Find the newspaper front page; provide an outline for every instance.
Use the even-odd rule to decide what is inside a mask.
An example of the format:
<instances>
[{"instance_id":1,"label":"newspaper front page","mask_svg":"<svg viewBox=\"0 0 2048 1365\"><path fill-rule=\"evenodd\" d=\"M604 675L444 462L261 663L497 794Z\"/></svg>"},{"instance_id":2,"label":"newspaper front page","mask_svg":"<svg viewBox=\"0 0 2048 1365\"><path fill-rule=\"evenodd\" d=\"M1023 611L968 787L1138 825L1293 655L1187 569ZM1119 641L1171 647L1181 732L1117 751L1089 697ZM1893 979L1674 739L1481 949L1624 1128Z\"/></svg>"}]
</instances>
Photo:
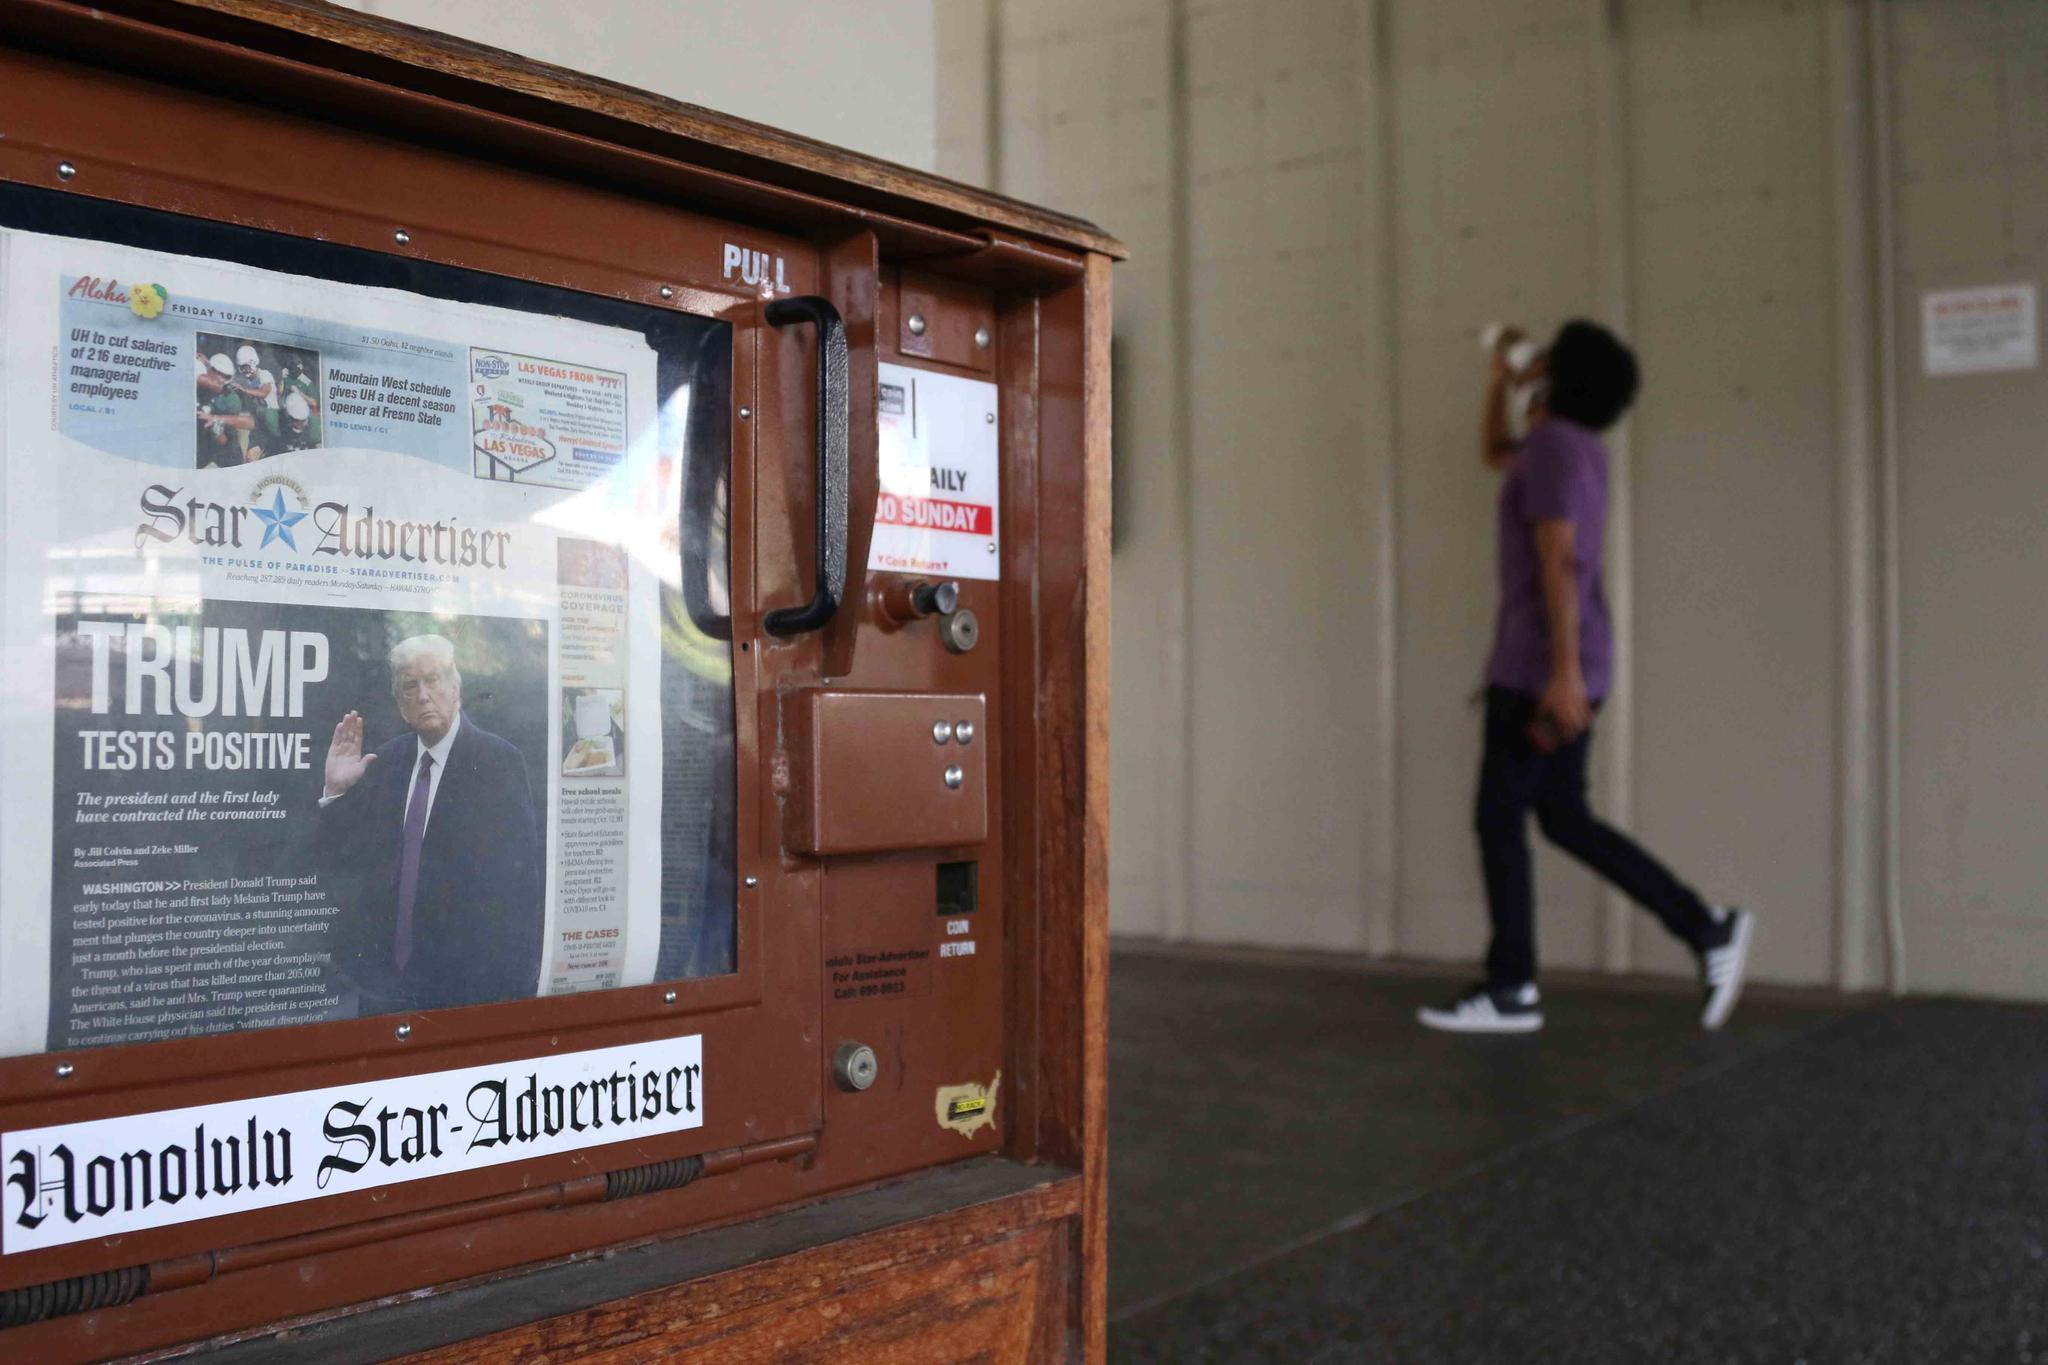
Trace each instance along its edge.
<instances>
[{"instance_id":1,"label":"newspaper front page","mask_svg":"<svg viewBox=\"0 0 2048 1365\"><path fill-rule=\"evenodd\" d=\"M648 982L661 952L662 601L673 594L677 462L664 451L655 351L634 331L95 242L0 230L0 432L5 726L0 726L0 1054L128 1043Z\"/></svg>"}]
</instances>

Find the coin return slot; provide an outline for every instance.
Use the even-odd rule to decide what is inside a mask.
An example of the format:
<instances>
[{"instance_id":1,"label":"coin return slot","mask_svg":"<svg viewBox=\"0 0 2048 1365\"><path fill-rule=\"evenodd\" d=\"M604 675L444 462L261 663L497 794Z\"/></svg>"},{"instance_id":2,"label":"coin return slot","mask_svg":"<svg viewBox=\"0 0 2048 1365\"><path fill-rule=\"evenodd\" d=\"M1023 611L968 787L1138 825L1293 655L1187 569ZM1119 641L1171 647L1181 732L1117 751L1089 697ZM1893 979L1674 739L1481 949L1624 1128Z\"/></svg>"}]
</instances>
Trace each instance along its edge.
<instances>
[{"instance_id":1,"label":"coin return slot","mask_svg":"<svg viewBox=\"0 0 2048 1365\"><path fill-rule=\"evenodd\" d=\"M936 897L937 913L942 917L962 916L972 914L976 907L977 896L978 864L973 861L939 863L936 868Z\"/></svg>"}]
</instances>

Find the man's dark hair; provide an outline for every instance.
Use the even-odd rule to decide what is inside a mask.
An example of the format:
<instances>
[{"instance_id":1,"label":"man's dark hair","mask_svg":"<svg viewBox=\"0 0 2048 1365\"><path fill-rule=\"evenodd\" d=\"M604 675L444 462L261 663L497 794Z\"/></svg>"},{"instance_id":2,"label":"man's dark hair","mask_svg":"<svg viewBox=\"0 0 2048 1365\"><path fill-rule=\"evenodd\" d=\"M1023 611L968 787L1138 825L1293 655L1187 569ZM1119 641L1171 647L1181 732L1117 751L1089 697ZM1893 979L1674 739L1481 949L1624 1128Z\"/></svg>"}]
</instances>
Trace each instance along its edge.
<instances>
[{"instance_id":1,"label":"man's dark hair","mask_svg":"<svg viewBox=\"0 0 2048 1365\"><path fill-rule=\"evenodd\" d=\"M1551 345L1548 363L1549 392L1546 406L1551 413L1596 431L1604 431L1616 423L1634 400L1639 387L1639 372L1634 353L1610 331L1592 322L1578 318L1562 325Z\"/></svg>"}]
</instances>

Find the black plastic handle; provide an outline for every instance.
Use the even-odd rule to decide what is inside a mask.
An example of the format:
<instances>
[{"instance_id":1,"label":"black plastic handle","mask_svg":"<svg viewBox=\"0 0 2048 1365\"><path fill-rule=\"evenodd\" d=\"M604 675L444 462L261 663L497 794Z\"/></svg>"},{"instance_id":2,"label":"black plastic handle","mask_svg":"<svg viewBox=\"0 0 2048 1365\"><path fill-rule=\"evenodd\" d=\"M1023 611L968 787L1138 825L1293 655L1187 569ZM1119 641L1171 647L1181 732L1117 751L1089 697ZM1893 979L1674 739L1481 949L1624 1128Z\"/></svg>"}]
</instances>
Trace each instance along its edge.
<instances>
[{"instance_id":1,"label":"black plastic handle","mask_svg":"<svg viewBox=\"0 0 2048 1365\"><path fill-rule=\"evenodd\" d=\"M767 322L776 327L807 321L818 329L816 456L816 583L814 596L806 606L777 608L765 614L762 627L774 636L789 637L823 628L835 615L844 594L848 563L849 410L849 359L844 325L835 305L820 296L798 296L769 303L764 313Z\"/></svg>"}]
</instances>

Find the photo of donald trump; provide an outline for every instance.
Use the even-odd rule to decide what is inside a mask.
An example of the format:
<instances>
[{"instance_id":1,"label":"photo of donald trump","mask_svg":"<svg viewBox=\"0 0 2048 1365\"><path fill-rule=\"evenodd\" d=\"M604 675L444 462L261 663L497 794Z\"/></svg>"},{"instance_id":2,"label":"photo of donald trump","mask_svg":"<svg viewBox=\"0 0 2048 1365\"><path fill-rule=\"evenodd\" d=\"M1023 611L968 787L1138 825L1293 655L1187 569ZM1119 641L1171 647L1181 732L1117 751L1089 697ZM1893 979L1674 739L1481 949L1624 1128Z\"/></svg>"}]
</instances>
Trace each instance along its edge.
<instances>
[{"instance_id":1,"label":"photo of donald trump","mask_svg":"<svg viewBox=\"0 0 2048 1365\"><path fill-rule=\"evenodd\" d=\"M387 656L394 701L407 730L366 752L362 715L350 710L335 726L325 760L318 833L323 873L358 887L346 945L336 944L336 968L360 992L359 1015L530 998L535 994L542 948L543 855L525 759L516 746L476 725L462 710L462 682L454 645L444 636L423 633L399 641Z\"/></svg>"}]
</instances>

